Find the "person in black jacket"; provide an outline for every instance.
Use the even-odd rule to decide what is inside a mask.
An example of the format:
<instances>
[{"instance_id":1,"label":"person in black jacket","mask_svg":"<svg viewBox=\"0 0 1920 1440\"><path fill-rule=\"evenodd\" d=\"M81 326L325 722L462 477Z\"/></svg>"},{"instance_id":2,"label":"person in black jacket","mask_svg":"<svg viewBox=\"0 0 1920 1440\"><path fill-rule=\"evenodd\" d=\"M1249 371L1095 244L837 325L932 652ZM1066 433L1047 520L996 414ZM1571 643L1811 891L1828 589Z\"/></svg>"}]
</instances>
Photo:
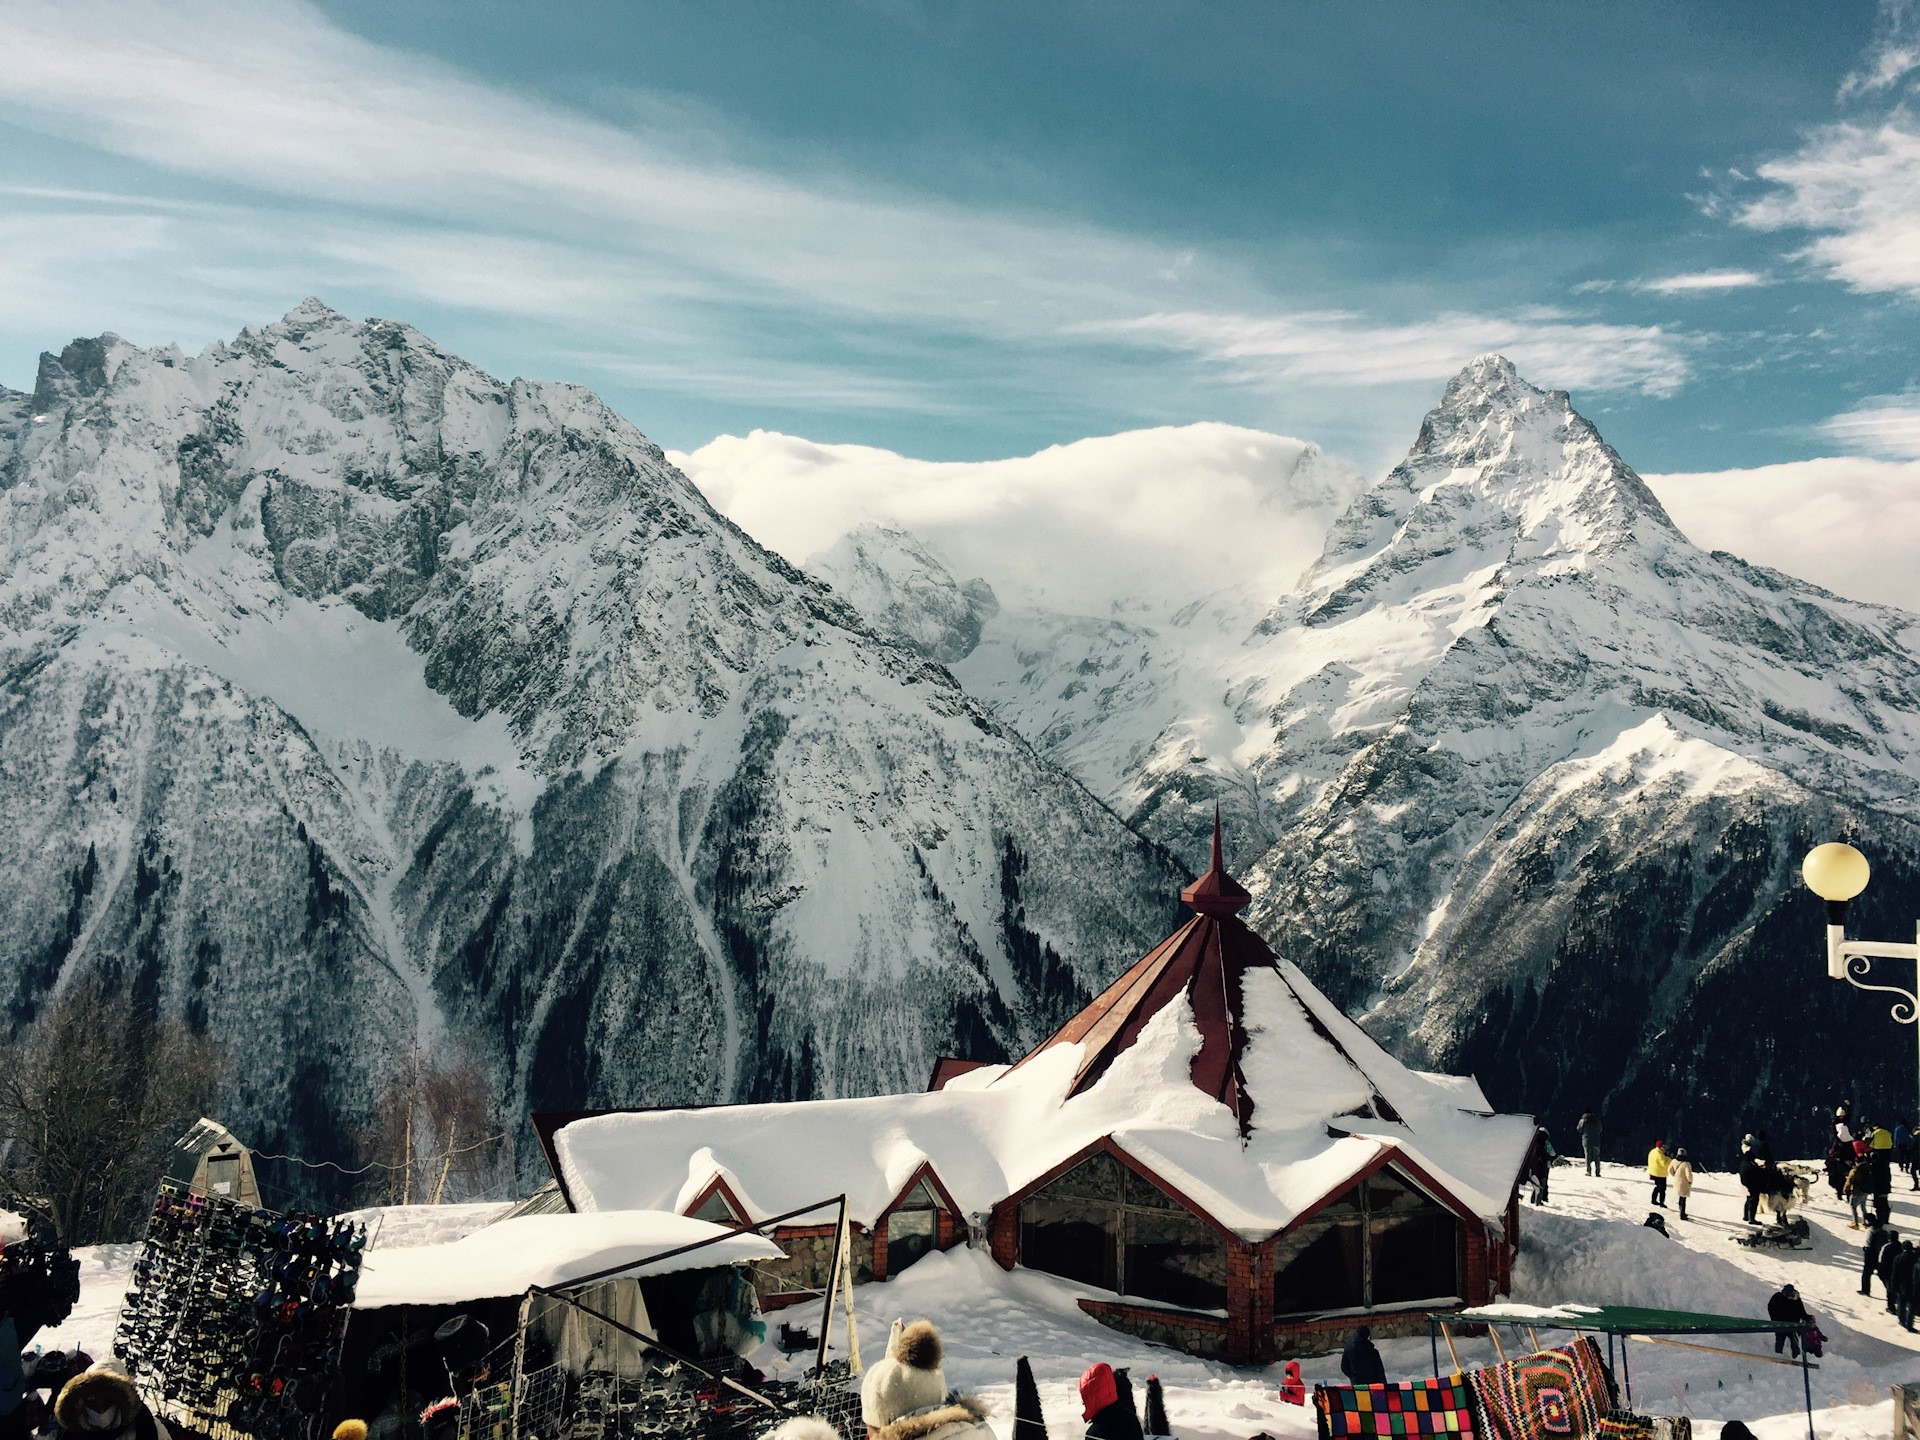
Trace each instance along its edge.
<instances>
[{"instance_id":1,"label":"person in black jacket","mask_svg":"<svg viewBox=\"0 0 1920 1440\"><path fill-rule=\"evenodd\" d=\"M1382 1357L1370 1337L1370 1327L1361 1324L1355 1330L1341 1357L1341 1370L1351 1384L1358 1385L1387 1384Z\"/></svg>"},{"instance_id":2,"label":"person in black jacket","mask_svg":"<svg viewBox=\"0 0 1920 1440\"><path fill-rule=\"evenodd\" d=\"M1912 1293L1916 1262L1920 1262L1920 1253L1909 1243L1903 1242L1902 1251L1890 1268L1888 1283L1889 1310L1898 1316L1904 1329L1912 1330L1913 1302Z\"/></svg>"},{"instance_id":3,"label":"person in black jacket","mask_svg":"<svg viewBox=\"0 0 1920 1440\"><path fill-rule=\"evenodd\" d=\"M1768 1182L1767 1168L1757 1149L1755 1137L1750 1134L1744 1138L1738 1177L1747 1194L1742 1216L1746 1224L1757 1224L1757 1209L1760 1195L1766 1190Z\"/></svg>"},{"instance_id":4,"label":"person in black jacket","mask_svg":"<svg viewBox=\"0 0 1920 1440\"><path fill-rule=\"evenodd\" d=\"M1876 1271L1877 1263L1884 1248L1898 1240L1898 1231L1877 1223L1870 1231L1863 1246L1863 1262L1860 1281L1860 1295L1871 1295L1871 1280Z\"/></svg>"},{"instance_id":5,"label":"person in black jacket","mask_svg":"<svg viewBox=\"0 0 1920 1440\"><path fill-rule=\"evenodd\" d=\"M1900 1241L1888 1245L1882 1251L1876 1269L1887 1294L1887 1311L1891 1314L1897 1313L1894 1276L1895 1267L1902 1257L1913 1252L1912 1242ZM1909 1261L1909 1274L1911 1269Z\"/></svg>"},{"instance_id":6,"label":"person in black jacket","mask_svg":"<svg viewBox=\"0 0 1920 1440\"><path fill-rule=\"evenodd\" d=\"M1777 1322L1798 1322L1804 1324L1809 1318L1805 1307L1793 1285L1788 1284L1769 1298L1768 1306L1769 1318ZM1789 1343L1792 1347L1792 1358L1798 1359L1800 1355L1800 1333L1790 1331L1777 1331L1776 1336L1776 1355Z\"/></svg>"}]
</instances>

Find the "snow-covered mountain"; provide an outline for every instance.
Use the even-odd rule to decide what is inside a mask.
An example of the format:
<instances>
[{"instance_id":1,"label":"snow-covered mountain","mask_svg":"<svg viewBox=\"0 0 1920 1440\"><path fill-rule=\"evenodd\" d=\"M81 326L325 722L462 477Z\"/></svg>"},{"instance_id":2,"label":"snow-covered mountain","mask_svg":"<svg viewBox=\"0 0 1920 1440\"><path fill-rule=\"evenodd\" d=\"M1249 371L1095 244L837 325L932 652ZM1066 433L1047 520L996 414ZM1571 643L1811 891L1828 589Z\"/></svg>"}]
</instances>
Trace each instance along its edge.
<instances>
[{"instance_id":1,"label":"snow-covered mountain","mask_svg":"<svg viewBox=\"0 0 1920 1440\"><path fill-rule=\"evenodd\" d=\"M1235 686L1279 838L1252 873L1257 924L1414 1061L1476 1069L1497 1103L1527 1103L1564 1119L1604 1100L1615 1117L1661 1131L1697 1119L1715 1150L1738 1123L1784 1129L1837 1082L1831 1047L1858 1027L1870 1044L1848 1071L1883 1104L1912 1105L1912 1058L1876 1003L1824 979L1817 907L1798 886L1797 861L1808 845L1852 828L1882 867L1862 921L1910 923L1920 795L1920 665L1912 648L1916 616L1858 602L1689 543L1636 475L1559 393L1532 388L1500 357L1481 358L1453 380L1404 461L1339 520L1315 569L1259 626L1264 643Z\"/></svg>"},{"instance_id":2,"label":"snow-covered mountain","mask_svg":"<svg viewBox=\"0 0 1920 1440\"><path fill-rule=\"evenodd\" d=\"M953 672L1000 716L1074 771L1145 834L1184 846L1213 798L1225 797L1260 930L1414 1064L1477 1072L1494 1100L1568 1121L1588 1105L1650 1130L1770 1125L1779 1135L1833 1079L1832 1046L1857 1029L1869 1042L1848 1072L1905 1109L1913 1104L1911 1051L1874 1001L1824 979L1817 908L1797 885L1797 859L1810 844L1847 830L1875 856L1878 878L1859 911L1863 927L1901 934L1920 900L1920 676L1914 615L1860 602L1688 542L1639 478L1559 393L1533 388L1501 357L1482 357L1453 380L1402 464L1345 508L1304 580L1256 617L1217 574L1191 574L1192 606L1145 622L999 615Z\"/></svg>"},{"instance_id":3,"label":"snow-covered mountain","mask_svg":"<svg viewBox=\"0 0 1920 1440\"><path fill-rule=\"evenodd\" d=\"M1365 485L1360 472L1304 441L1214 422L1093 438L1008 460L931 463L861 446L821 445L767 432L719 439L679 461L722 511L845 597L879 630L949 666L967 690L1113 807L1181 855L1204 853L1218 802L1236 854L1264 848L1273 835L1261 822L1259 796L1237 752L1237 725L1223 699L1248 633L1319 554L1327 529Z\"/></svg>"},{"instance_id":4,"label":"snow-covered mountain","mask_svg":"<svg viewBox=\"0 0 1920 1440\"><path fill-rule=\"evenodd\" d=\"M965 695L945 669L875 635L844 603L726 522L642 434L577 386L494 380L400 323L352 321L311 300L280 321L192 357L100 336L44 358L33 395L0 391L0 477L8 519L0 591L1 996L18 1024L79 967L100 967L224 1039L233 1064L227 1116L273 1147L341 1155L397 1053L422 1042L483 1056L510 1108L835 1094L918 1087L939 1052L1018 1053L1166 930L1182 870Z\"/></svg>"}]
</instances>

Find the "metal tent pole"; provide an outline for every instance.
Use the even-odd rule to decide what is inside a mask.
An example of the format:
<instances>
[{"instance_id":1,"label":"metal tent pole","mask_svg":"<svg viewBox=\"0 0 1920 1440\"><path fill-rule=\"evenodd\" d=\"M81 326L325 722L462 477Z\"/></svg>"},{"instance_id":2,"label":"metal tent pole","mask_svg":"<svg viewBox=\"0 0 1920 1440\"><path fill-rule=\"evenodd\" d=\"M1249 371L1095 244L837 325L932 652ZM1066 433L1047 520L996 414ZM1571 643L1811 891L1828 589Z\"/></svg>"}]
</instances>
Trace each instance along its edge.
<instances>
[{"instance_id":1,"label":"metal tent pole","mask_svg":"<svg viewBox=\"0 0 1920 1440\"><path fill-rule=\"evenodd\" d=\"M1432 1373L1437 1377L1440 1373L1438 1362L1438 1344L1436 1322L1431 1315L1429 1321L1429 1335L1432 1354L1433 1369Z\"/></svg>"},{"instance_id":2,"label":"metal tent pole","mask_svg":"<svg viewBox=\"0 0 1920 1440\"><path fill-rule=\"evenodd\" d=\"M1807 1349L1805 1342L1807 1336L1803 1330L1801 1338L1801 1363L1808 1421L1808 1440L1815 1440Z\"/></svg>"}]
</instances>

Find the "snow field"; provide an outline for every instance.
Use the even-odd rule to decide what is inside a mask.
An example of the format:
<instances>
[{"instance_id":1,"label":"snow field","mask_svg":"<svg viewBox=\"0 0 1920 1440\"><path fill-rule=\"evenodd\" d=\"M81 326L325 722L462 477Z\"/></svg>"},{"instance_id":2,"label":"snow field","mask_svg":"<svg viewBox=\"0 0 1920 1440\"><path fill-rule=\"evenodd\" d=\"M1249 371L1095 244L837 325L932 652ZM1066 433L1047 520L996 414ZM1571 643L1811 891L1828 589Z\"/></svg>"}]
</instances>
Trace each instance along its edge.
<instances>
[{"instance_id":1,"label":"snow field","mask_svg":"<svg viewBox=\"0 0 1920 1440\"><path fill-rule=\"evenodd\" d=\"M1813 1245L1798 1252L1751 1250L1735 1244L1743 1195L1731 1174L1698 1174L1686 1224L1669 1208L1670 1240L1644 1229L1648 1181L1637 1167L1610 1164L1600 1179L1557 1168L1548 1207L1522 1206L1522 1243L1512 1299L1523 1304L1620 1303L1761 1315L1771 1291L1792 1281L1830 1339L1825 1355L1811 1375L1819 1440L1866 1440L1891 1434L1890 1384L1920 1382L1920 1337L1906 1335L1886 1313L1878 1285L1871 1301L1857 1295L1860 1235L1847 1229L1847 1212L1823 1186L1803 1211L1813 1226ZM985 1252L963 1248L927 1256L898 1277L854 1290L863 1360L878 1359L893 1318L929 1318L944 1335L948 1384L986 1399L997 1435L1011 1437L1014 1363L1024 1353L1034 1369L1051 1435L1069 1440L1082 1430L1075 1382L1095 1360L1129 1368L1140 1392L1149 1373L1162 1378L1172 1425L1182 1440L1242 1440L1264 1432L1281 1440L1305 1440L1313 1434L1312 1408L1285 1405L1277 1397L1281 1366L1242 1370L1157 1347L1104 1328L1076 1308L1080 1287L1033 1271L1001 1272ZM1800 1370L1766 1363L1772 1352L1760 1337L1710 1337L1708 1342L1753 1353L1752 1361L1633 1340L1628 1357L1637 1409L1693 1416L1699 1440L1713 1440L1721 1421L1744 1418L1762 1440L1796 1440L1805 1433ZM36 1338L45 1349L77 1345L105 1355L138 1246L118 1245L82 1250L82 1301L66 1324ZM442 1242L470 1232L499 1206L383 1207L356 1217L381 1220L382 1247ZM1432 1373L1427 1340L1380 1341L1390 1377L1411 1378ZM1902 1189L1894 1195L1895 1224L1920 1235L1920 1194ZM1479 1366L1497 1359L1490 1339L1455 1337L1463 1365ZM1306 1381L1340 1383L1337 1353L1302 1361ZM811 1302L770 1315L770 1334L783 1321L814 1330L820 1310ZM808 1362L810 1354L786 1358L770 1343L752 1359L776 1375ZM1510 1355L1527 1346L1523 1330L1509 1328L1502 1336ZM835 1354L846 1351L843 1316L835 1322ZM1543 1344L1565 1337L1541 1330Z\"/></svg>"}]
</instances>

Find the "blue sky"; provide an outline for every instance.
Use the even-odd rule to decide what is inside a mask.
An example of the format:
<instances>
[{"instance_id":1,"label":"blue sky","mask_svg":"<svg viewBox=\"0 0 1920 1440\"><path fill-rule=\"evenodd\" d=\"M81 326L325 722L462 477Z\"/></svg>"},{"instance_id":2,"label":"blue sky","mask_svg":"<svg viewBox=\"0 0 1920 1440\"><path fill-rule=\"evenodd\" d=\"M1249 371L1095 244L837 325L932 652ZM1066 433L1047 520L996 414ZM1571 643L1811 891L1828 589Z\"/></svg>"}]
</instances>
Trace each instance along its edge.
<instances>
[{"instance_id":1,"label":"blue sky","mask_svg":"<svg viewBox=\"0 0 1920 1440\"><path fill-rule=\"evenodd\" d=\"M1402 452L1448 373L1479 350L1504 350L1537 382L1565 387L1629 461L1644 471L1717 471L1842 454L1920 458L1920 150L1914 8L1865 4L915 4L351 4L9 6L10 60L0 71L0 384L30 386L38 351L102 329L191 349L281 314L309 292L350 313L404 318L493 372L589 383L667 447L760 427L953 460L987 458L1140 426L1215 418L1301 436L1375 470Z\"/></svg>"}]
</instances>

